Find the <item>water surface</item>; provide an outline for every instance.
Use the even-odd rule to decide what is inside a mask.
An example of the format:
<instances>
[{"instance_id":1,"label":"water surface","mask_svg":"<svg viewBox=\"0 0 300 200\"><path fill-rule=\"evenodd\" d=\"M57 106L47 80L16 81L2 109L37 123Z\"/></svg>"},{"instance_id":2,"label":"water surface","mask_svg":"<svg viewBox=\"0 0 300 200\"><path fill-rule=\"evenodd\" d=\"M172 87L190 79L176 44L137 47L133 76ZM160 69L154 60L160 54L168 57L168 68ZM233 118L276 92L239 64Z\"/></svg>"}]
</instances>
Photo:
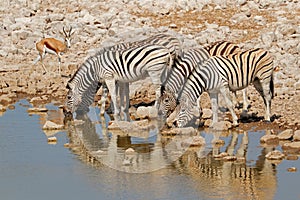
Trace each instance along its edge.
<instances>
[{"instance_id":1,"label":"water surface","mask_svg":"<svg viewBox=\"0 0 300 200\"><path fill-rule=\"evenodd\" d=\"M32 106L25 100L21 100L15 104L15 109L6 111L0 118L0 191L1 199L159 199L300 199L299 185L300 181L300 160L284 160L278 164L271 163L265 159L266 153L280 147L262 147L259 142L260 137L265 134L264 130L260 131L237 132L231 131L230 133L217 135L210 132L199 131L199 135L205 137L206 145L201 147L186 148L183 153L180 141L185 140L187 136L181 136L176 138L169 136L160 136L159 130L154 127L150 129L147 137L138 137L130 134L126 136L105 129L108 121L98 121L94 114L98 111L92 112L82 125L62 131L56 133L57 143L49 144L46 138L54 135L46 135L42 129L45 120L52 120L61 123L61 111L52 104L47 105L49 110L47 114L27 114L27 108ZM240 157L238 161L225 161L213 157L221 152L225 152ZM211 142L216 136L226 142L221 146L215 146ZM135 155L127 155L124 151L130 147L135 150ZM298 172L287 172L288 167L298 167ZM73 144L70 148L63 147L66 143ZM168 141L177 141L172 144ZM183 154L175 154L179 152Z\"/></svg>"}]
</instances>

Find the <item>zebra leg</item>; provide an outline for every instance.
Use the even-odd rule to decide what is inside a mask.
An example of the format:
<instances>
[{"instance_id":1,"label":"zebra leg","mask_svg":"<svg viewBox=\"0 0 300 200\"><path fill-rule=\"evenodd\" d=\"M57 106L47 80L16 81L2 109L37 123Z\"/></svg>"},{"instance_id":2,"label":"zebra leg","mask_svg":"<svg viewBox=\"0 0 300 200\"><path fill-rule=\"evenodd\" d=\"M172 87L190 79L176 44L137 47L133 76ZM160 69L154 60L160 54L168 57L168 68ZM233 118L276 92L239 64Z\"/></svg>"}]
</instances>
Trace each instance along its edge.
<instances>
[{"instance_id":1,"label":"zebra leg","mask_svg":"<svg viewBox=\"0 0 300 200\"><path fill-rule=\"evenodd\" d=\"M119 110L117 102L116 87L116 83L115 79L108 79L110 80L105 80L105 82L111 95L112 102L114 106L114 116L115 120L119 120Z\"/></svg>"},{"instance_id":2,"label":"zebra leg","mask_svg":"<svg viewBox=\"0 0 300 200\"><path fill-rule=\"evenodd\" d=\"M237 91L232 91L233 95L232 96L232 102L234 106L238 108L239 106L239 104L237 100Z\"/></svg>"},{"instance_id":3,"label":"zebra leg","mask_svg":"<svg viewBox=\"0 0 300 200\"><path fill-rule=\"evenodd\" d=\"M266 121L270 122L270 118L271 108L270 110L271 104L271 99L272 97L270 89L270 81L266 81L262 82L258 79L255 79L253 82L253 84L256 89L262 97L264 101L266 113L265 111L265 117L264 115L265 121Z\"/></svg>"},{"instance_id":4,"label":"zebra leg","mask_svg":"<svg viewBox=\"0 0 300 200\"><path fill-rule=\"evenodd\" d=\"M100 115L103 116L104 116L105 110L105 106L107 98L108 92L108 90L106 84L104 84L102 85L103 89L103 92L100 100L99 103L101 106L100 111Z\"/></svg>"},{"instance_id":5,"label":"zebra leg","mask_svg":"<svg viewBox=\"0 0 300 200\"><path fill-rule=\"evenodd\" d=\"M232 116L233 122L233 126L238 126L238 118L235 112L234 111L234 106L230 97L230 91L228 87L224 87L224 86L220 88L220 91L223 96L229 110Z\"/></svg>"},{"instance_id":6,"label":"zebra leg","mask_svg":"<svg viewBox=\"0 0 300 200\"><path fill-rule=\"evenodd\" d=\"M250 104L248 98L247 93L247 89L246 88L242 90L243 96L243 110L248 111L248 108Z\"/></svg>"},{"instance_id":7,"label":"zebra leg","mask_svg":"<svg viewBox=\"0 0 300 200\"><path fill-rule=\"evenodd\" d=\"M120 100L120 104L122 115L124 115L125 119L129 120L129 112L128 114L129 106L129 84L128 82L126 83L119 83L119 92Z\"/></svg>"}]
</instances>

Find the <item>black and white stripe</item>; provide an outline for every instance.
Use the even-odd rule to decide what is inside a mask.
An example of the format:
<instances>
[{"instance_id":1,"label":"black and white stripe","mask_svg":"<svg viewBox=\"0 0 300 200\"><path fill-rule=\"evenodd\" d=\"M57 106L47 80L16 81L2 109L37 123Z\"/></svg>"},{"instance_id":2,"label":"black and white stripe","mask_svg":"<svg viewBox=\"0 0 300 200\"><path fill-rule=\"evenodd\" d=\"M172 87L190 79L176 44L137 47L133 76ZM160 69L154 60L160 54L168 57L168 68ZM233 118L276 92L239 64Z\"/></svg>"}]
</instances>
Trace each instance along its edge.
<instances>
[{"instance_id":1,"label":"black and white stripe","mask_svg":"<svg viewBox=\"0 0 300 200\"><path fill-rule=\"evenodd\" d=\"M236 91L247 87L251 82L263 98L266 107L265 120L270 121L270 111L271 101L274 92L273 75L273 60L268 52L260 49L252 49L247 51L241 52L227 56L215 56L211 58L202 65L198 65L188 78L178 98L179 104L177 119L177 124L180 128L186 125L196 116L199 115L199 110L200 106L198 105L200 96L205 91L209 92L212 101L213 117L213 123L218 122L217 110L218 112L218 93L221 93L224 97L233 119L233 125L238 125L238 119L234 111L232 102L230 96L230 91Z\"/></svg>"},{"instance_id":2,"label":"black and white stripe","mask_svg":"<svg viewBox=\"0 0 300 200\"><path fill-rule=\"evenodd\" d=\"M109 90L111 93L112 100L114 104L114 108L115 114L118 114L119 110L116 103L116 81L125 82L131 82L142 79L148 75L151 79L153 84L157 86L158 88L156 95L159 96L159 89L162 82L166 76L167 70L172 59L172 58L168 49L162 46L146 44L148 45L142 45L125 50L105 50L87 59L78 70L68 83L68 88L69 88L67 105L68 109L73 112L80 108L80 104L85 101L85 94L95 94L99 82L105 81ZM90 90L91 88L91 92L87 92Z\"/></svg>"},{"instance_id":3,"label":"black and white stripe","mask_svg":"<svg viewBox=\"0 0 300 200\"><path fill-rule=\"evenodd\" d=\"M213 44L207 47L203 48L191 49L184 53L175 60L175 65L172 70L167 79L164 83L162 87L161 96L159 100L159 113L164 117L168 117L173 112L177 105L176 102L177 97L187 78L194 69L198 64L203 62L212 56L221 55L228 55L240 51L239 47L235 44L230 42L225 41L221 41Z\"/></svg>"}]
</instances>

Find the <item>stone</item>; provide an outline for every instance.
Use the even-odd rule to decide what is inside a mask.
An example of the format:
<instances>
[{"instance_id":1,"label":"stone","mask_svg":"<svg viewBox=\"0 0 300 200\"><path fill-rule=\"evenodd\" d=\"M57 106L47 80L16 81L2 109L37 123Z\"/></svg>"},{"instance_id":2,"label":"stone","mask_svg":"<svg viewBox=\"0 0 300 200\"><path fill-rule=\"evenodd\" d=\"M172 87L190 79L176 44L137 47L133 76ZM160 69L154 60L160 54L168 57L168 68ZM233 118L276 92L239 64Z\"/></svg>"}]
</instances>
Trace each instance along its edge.
<instances>
[{"instance_id":1,"label":"stone","mask_svg":"<svg viewBox=\"0 0 300 200\"><path fill-rule=\"evenodd\" d=\"M221 158L225 161L233 161L237 160L237 157L235 156L234 156L231 155L227 156Z\"/></svg>"},{"instance_id":2,"label":"stone","mask_svg":"<svg viewBox=\"0 0 300 200\"><path fill-rule=\"evenodd\" d=\"M228 121L219 121L221 122L217 122L213 124L213 129L219 131L225 131L231 128L232 128L232 123Z\"/></svg>"},{"instance_id":3,"label":"stone","mask_svg":"<svg viewBox=\"0 0 300 200\"><path fill-rule=\"evenodd\" d=\"M270 160L282 160L285 156L283 153L277 150L273 150L275 151L272 151L268 153L267 153L265 157Z\"/></svg>"},{"instance_id":4,"label":"stone","mask_svg":"<svg viewBox=\"0 0 300 200\"><path fill-rule=\"evenodd\" d=\"M64 128L64 125L60 125L55 123L51 121L46 121L46 122L42 128L44 130L60 130Z\"/></svg>"},{"instance_id":5,"label":"stone","mask_svg":"<svg viewBox=\"0 0 300 200\"><path fill-rule=\"evenodd\" d=\"M38 108L34 107L32 108L28 108L27 111L29 113L34 113L47 112L48 110L48 109L44 107Z\"/></svg>"},{"instance_id":6,"label":"stone","mask_svg":"<svg viewBox=\"0 0 300 200\"><path fill-rule=\"evenodd\" d=\"M211 109L204 108L202 111L202 116L200 116L204 119L210 119L212 117L213 113Z\"/></svg>"},{"instance_id":7,"label":"stone","mask_svg":"<svg viewBox=\"0 0 300 200\"><path fill-rule=\"evenodd\" d=\"M288 140L292 138L293 136L293 130L292 129L289 129L285 130L278 134L278 139L281 140Z\"/></svg>"},{"instance_id":8,"label":"stone","mask_svg":"<svg viewBox=\"0 0 300 200\"><path fill-rule=\"evenodd\" d=\"M205 139L201 136L195 136L191 137L188 137L190 138L183 140L185 141L182 141L181 145L185 147L195 147L205 145Z\"/></svg>"},{"instance_id":9,"label":"stone","mask_svg":"<svg viewBox=\"0 0 300 200\"><path fill-rule=\"evenodd\" d=\"M139 118L143 119L148 118L156 118L157 116L157 109L151 106L147 107L143 106L141 106L137 108L136 114Z\"/></svg>"},{"instance_id":10,"label":"stone","mask_svg":"<svg viewBox=\"0 0 300 200\"><path fill-rule=\"evenodd\" d=\"M261 143L272 144L277 144L279 143L279 139L277 135L265 135L261 137L260 140Z\"/></svg>"},{"instance_id":11,"label":"stone","mask_svg":"<svg viewBox=\"0 0 300 200\"><path fill-rule=\"evenodd\" d=\"M125 154L127 155L131 155L135 153L135 150L133 148L129 148L125 150Z\"/></svg>"},{"instance_id":12,"label":"stone","mask_svg":"<svg viewBox=\"0 0 300 200\"><path fill-rule=\"evenodd\" d=\"M284 150L296 152L300 152L300 141L296 141L298 142L285 143L282 145L282 149Z\"/></svg>"},{"instance_id":13,"label":"stone","mask_svg":"<svg viewBox=\"0 0 300 200\"><path fill-rule=\"evenodd\" d=\"M296 141L300 141L300 130L296 130L294 133L293 140Z\"/></svg>"},{"instance_id":14,"label":"stone","mask_svg":"<svg viewBox=\"0 0 300 200\"><path fill-rule=\"evenodd\" d=\"M191 127L186 127L182 128L173 128L165 130L162 130L161 133L163 135L189 135L196 134L197 132L197 130L195 128Z\"/></svg>"},{"instance_id":15,"label":"stone","mask_svg":"<svg viewBox=\"0 0 300 200\"><path fill-rule=\"evenodd\" d=\"M296 172L297 170L297 168L295 167L290 167L286 170L289 172Z\"/></svg>"},{"instance_id":16,"label":"stone","mask_svg":"<svg viewBox=\"0 0 300 200\"><path fill-rule=\"evenodd\" d=\"M48 144L56 144L57 142L57 138L54 136L50 137L48 137L47 140L48 140Z\"/></svg>"},{"instance_id":17,"label":"stone","mask_svg":"<svg viewBox=\"0 0 300 200\"><path fill-rule=\"evenodd\" d=\"M0 112L5 112L6 110L6 108L2 105L0 103Z\"/></svg>"},{"instance_id":18,"label":"stone","mask_svg":"<svg viewBox=\"0 0 300 200\"><path fill-rule=\"evenodd\" d=\"M222 152L222 153L214 155L213 157L216 158L222 158L230 155L226 152Z\"/></svg>"}]
</instances>

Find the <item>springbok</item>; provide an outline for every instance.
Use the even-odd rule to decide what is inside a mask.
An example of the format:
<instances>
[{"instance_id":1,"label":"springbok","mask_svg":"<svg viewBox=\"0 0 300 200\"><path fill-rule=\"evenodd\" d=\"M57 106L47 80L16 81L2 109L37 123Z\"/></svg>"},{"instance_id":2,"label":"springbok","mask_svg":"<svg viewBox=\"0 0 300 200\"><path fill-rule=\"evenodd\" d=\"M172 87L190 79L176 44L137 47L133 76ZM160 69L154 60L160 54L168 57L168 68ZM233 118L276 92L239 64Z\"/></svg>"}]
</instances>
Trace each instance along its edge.
<instances>
[{"instance_id":1,"label":"springbok","mask_svg":"<svg viewBox=\"0 0 300 200\"><path fill-rule=\"evenodd\" d=\"M59 74L61 74L61 57L64 52L69 48L71 47L71 42L70 44L71 38L72 34L73 36L74 30L72 33L72 28L71 26L67 32L65 29L65 27L63 27L63 32L65 39L65 41L63 42L54 38L45 38L40 41L36 43L36 49L38 50L39 54L34 63L35 64L39 61L41 61L42 66L46 74L48 72L43 62L44 56L45 58L46 53L57 55L58 59L59 69Z\"/></svg>"}]
</instances>

